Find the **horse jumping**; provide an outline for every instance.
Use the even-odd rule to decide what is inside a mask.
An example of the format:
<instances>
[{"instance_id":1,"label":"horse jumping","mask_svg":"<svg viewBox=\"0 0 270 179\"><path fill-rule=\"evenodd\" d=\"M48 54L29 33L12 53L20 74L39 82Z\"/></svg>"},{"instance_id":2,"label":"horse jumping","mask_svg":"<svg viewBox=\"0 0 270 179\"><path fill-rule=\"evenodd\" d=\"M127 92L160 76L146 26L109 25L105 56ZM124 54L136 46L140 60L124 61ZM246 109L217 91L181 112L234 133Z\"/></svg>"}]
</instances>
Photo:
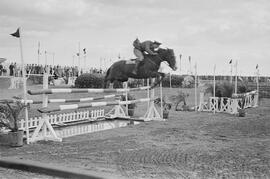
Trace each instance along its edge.
<instances>
[{"instance_id":1,"label":"horse jumping","mask_svg":"<svg viewBox=\"0 0 270 179\"><path fill-rule=\"evenodd\" d=\"M158 55L153 55L145 54L145 58L144 59L139 66L137 75L133 74L132 72L135 66L135 64L133 63L129 63L125 60L121 60L114 63L111 66L107 71L104 81L104 88L106 88L108 82L113 83L117 81L120 82L124 82L128 81L128 78L142 79L151 78L156 78L158 79L153 86L153 87L157 85L162 80L165 75L164 73L158 72L159 68L160 68L161 62L166 61L172 70L173 68L174 72L177 68L176 65L176 61L174 53L175 52L171 49L165 49L159 48L157 51Z\"/></svg>"}]
</instances>

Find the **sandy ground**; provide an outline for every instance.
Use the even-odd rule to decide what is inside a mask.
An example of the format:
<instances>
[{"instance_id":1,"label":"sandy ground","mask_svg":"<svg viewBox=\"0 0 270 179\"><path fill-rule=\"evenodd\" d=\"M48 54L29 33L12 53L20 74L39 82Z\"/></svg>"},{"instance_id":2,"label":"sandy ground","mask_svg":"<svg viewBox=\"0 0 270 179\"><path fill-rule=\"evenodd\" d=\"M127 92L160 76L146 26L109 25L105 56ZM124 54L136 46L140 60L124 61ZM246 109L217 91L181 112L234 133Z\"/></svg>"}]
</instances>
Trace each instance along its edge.
<instances>
[{"instance_id":1,"label":"sandy ground","mask_svg":"<svg viewBox=\"0 0 270 179\"><path fill-rule=\"evenodd\" d=\"M62 143L54 142L40 142L24 146L20 148L9 148L5 146L0 146L0 157L12 157L37 161L76 168L80 168L107 174L112 174L126 178L134 179L145 178L170 178L174 179L183 178L235 178L270 177L270 100L264 98L258 108L248 109L246 117L238 117L227 114L219 114L192 112L181 112L171 111L169 120L162 122L147 122L122 128L118 128L95 133L77 136L64 139ZM0 168L0 176L4 176L7 178L42 178L42 176L22 172L17 175L10 174L4 170ZM139 107L137 113L143 113L143 107Z\"/></svg>"}]
</instances>

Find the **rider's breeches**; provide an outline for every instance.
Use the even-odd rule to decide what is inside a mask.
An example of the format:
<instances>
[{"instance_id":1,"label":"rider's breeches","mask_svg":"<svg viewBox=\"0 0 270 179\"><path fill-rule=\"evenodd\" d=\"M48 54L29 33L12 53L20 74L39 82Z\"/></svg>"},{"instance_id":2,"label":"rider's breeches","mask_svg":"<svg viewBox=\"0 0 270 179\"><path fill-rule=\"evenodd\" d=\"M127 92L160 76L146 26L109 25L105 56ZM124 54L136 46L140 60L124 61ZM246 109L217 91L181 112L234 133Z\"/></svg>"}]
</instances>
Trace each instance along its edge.
<instances>
[{"instance_id":1,"label":"rider's breeches","mask_svg":"<svg viewBox=\"0 0 270 179\"><path fill-rule=\"evenodd\" d=\"M133 51L135 56L137 57L137 60L142 61L144 58L143 53L139 50L135 48L134 47L134 51Z\"/></svg>"}]
</instances>

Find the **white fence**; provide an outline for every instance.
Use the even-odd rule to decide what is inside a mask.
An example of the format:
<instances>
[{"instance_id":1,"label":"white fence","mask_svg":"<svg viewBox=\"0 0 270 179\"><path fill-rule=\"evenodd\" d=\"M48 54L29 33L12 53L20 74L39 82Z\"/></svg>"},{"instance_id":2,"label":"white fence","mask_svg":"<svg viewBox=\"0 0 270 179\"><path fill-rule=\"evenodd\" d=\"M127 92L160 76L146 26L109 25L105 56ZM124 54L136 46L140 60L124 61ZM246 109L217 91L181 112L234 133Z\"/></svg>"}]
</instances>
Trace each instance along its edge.
<instances>
[{"instance_id":1,"label":"white fence","mask_svg":"<svg viewBox=\"0 0 270 179\"><path fill-rule=\"evenodd\" d=\"M235 94L234 93L233 98L221 97L222 98L216 97L210 97L208 101L204 101L204 93L200 93L200 98L199 111L218 112L225 112L231 114L237 114L239 109L240 109L243 107L244 109L252 107L257 107L258 105L258 95L257 91L252 91L252 92L241 94Z\"/></svg>"},{"instance_id":2,"label":"white fence","mask_svg":"<svg viewBox=\"0 0 270 179\"><path fill-rule=\"evenodd\" d=\"M66 123L73 122L83 121L86 120L91 121L95 121L99 119L100 118L105 118L104 109L98 109L100 110L84 111L80 111L68 113L64 113L58 114L48 115L50 124L54 125L55 124L61 125ZM33 118L29 118L28 124L29 128L35 128L39 125L39 121L41 121L42 117L35 117ZM26 124L25 119L23 119L19 121L19 129L25 130L25 128Z\"/></svg>"}]
</instances>

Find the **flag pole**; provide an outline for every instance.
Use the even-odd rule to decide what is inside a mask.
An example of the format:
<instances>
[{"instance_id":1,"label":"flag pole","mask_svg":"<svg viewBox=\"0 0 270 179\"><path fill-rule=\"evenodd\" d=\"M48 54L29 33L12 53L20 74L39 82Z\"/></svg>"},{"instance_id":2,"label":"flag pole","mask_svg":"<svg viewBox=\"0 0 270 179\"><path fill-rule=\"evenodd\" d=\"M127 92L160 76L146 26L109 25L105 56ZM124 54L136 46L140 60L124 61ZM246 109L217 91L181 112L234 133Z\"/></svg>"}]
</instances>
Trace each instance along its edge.
<instances>
[{"instance_id":1,"label":"flag pole","mask_svg":"<svg viewBox=\"0 0 270 179\"><path fill-rule=\"evenodd\" d=\"M189 73L190 76L192 74L191 65L191 56L189 56L189 71L190 75Z\"/></svg>"},{"instance_id":2,"label":"flag pole","mask_svg":"<svg viewBox=\"0 0 270 179\"><path fill-rule=\"evenodd\" d=\"M232 81L233 77L232 76L233 64L231 59L230 68L231 66L230 73L230 82L232 85Z\"/></svg>"},{"instance_id":3,"label":"flag pole","mask_svg":"<svg viewBox=\"0 0 270 179\"><path fill-rule=\"evenodd\" d=\"M79 74L81 74L81 68L80 59L81 61L80 56L80 41L78 44L78 61L79 65L78 63L79 67Z\"/></svg>"},{"instance_id":4,"label":"flag pole","mask_svg":"<svg viewBox=\"0 0 270 179\"><path fill-rule=\"evenodd\" d=\"M215 88L216 84L215 79L215 75L216 65L214 65L213 78L213 90L214 104L214 113L215 115L216 107L215 101L216 103L215 96L215 92L216 94Z\"/></svg>"},{"instance_id":5,"label":"flag pole","mask_svg":"<svg viewBox=\"0 0 270 179\"><path fill-rule=\"evenodd\" d=\"M257 77L256 75L257 81L256 79L257 83L257 91L258 95L257 93L257 99L259 99L259 68L257 64Z\"/></svg>"},{"instance_id":6,"label":"flag pole","mask_svg":"<svg viewBox=\"0 0 270 179\"><path fill-rule=\"evenodd\" d=\"M40 42L38 42L38 66L40 63Z\"/></svg>"},{"instance_id":7,"label":"flag pole","mask_svg":"<svg viewBox=\"0 0 270 179\"><path fill-rule=\"evenodd\" d=\"M180 59L180 63L179 66L180 68L179 67L180 71L180 76L181 74L181 60L182 54L179 55Z\"/></svg>"},{"instance_id":8,"label":"flag pole","mask_svg":"<svg viewBox=\"0 0 270 179\"><path fill-rule=\"evenodd\" d=\"M21 28L19 28L19 35L20 33L19 37L20 51L20 52L22 67L23 83L23 96L25 103L27 100L27 94L26 77L25 65L24 61L23 54L22 39ZM28 115L28 108L26 105L25 110L25 122L26 138L27 138L26 143L29 144L29 131L28 120L29 122Z\"/></svg>"},{"instance_id":9,"label":"flag pole","mask_svg":"<svg viewBox=\"0 0 270 179\"><path fill-rule=\"evenodd\" d=\"M169 73L169 81L170 85L169 83L170 86L170 90L172 88L172 84L171 80L172 76L171 78L171 73Z\"/></svg>"},{"instance_id":10,"label":"flag pole","mask_svg":"<svg viewBox=\"0 0 270 179\"><path fill-rule=\"evenodd\" d=\"M198 81L197 76L197 61L195 64L195 111L197 111L197 85Z\"/></svg>"},{"instance_id":11,"label":"flag pole","mask_svg":"<svg viewBox=\"0 0 270 179\"><path fill-rule=\"evenodd\" d=\"M236 59L235 70L235 94L237 94L237 79L238 81L237 70L238 62Z\"/></svg>"}]
</instances>

